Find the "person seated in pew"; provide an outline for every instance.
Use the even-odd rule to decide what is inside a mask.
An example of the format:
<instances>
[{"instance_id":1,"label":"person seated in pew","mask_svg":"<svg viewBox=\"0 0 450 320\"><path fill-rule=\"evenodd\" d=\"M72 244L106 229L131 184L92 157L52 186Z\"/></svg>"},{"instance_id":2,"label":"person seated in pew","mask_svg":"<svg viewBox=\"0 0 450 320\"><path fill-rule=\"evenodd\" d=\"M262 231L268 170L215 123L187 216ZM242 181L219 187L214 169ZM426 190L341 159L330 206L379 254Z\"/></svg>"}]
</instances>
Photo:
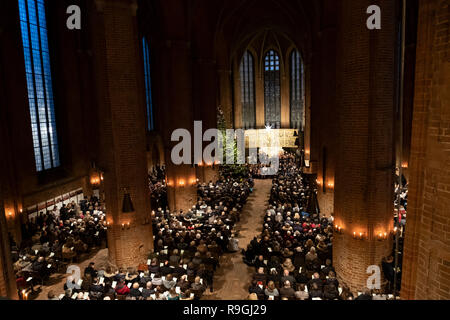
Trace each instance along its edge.
<instances>
[{"instance_id":1,"label":"person seated in pew","mask_svg":"<svg viewBox=\"0 0 450 320\"><path fill-rule=\"evenodd\" d=\"M140 299L142 296L142 294L140 290L139 289L139 284L138 282L134 282L131 289L130 290L129 295L132 297L136 298L136 300Z\"/></svg>"},{"instance_id":2,"label":"person seated in pew","mask_svg":"<svg viewBox=\"0 0 450 320\"><path fill-rule=\"evenodd\" d=\"M302 283L298 285L298 291L295 292L295 298L298 300L308 300L309 298L309 294L307 291L306 285Z\"/></svg>"},{"instance_id":3,"label":"person seated in pew","mask_svg":"<svg viewBox=\"0 0 450 320\"><path fill-rule=\"evenodd\" d=\"M121 279L118 283L115 288L115 291L117 295L125 296L129 294L130 290L130 289L126 284L124 279Z\"/></svg>"},{"instance_id":4,"label":"person seated in pew","mask_svg":"<svg viewBox=\"0 0 450 320\"><path fill-rule=\"evenodd\" d=\"M146 284L145 288L142 291L142 297L145 299L149 298L151 295L155 293L155 289L151 281L148 281Z\"/></svg>"},{"instance_id":5,"label":"person seated in pew","mask_svg":"<svg viewBox=\"0 0 450 320\"><path fill-rule=\"evenodd\" d=\"M276 289L275 284L273 281L269 281L266 288L264 292L266 297L266 299L277 299L279 296L279 292L277 288Z\"/></svg>"},{"instance_id":6,"label":"person seated in pew","mask_svg":"<svg viewBox=\"0 0 450 320\"><path fill-rule=\"evenodd\" d=\"M281 288L279 293L281 298L286 298L290 300L294 299L295 295L295 290L291 287L291 283L289 280L285 280L284 283L283 287Z\"/></svg>"}]
</instances>

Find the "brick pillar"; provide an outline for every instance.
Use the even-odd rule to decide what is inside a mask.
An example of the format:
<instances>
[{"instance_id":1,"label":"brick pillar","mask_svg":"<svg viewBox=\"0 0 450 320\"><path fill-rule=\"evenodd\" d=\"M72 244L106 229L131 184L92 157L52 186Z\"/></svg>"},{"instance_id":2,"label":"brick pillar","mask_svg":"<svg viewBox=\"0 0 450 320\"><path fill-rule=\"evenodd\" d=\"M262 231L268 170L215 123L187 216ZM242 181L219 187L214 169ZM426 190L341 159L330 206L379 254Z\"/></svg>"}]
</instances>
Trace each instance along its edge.
<instances>
[{"instance_id":1,"label":"brick pillar","mask_svg":"<svg viewBox=\"0 0 450 320\"><path fill-rule=\"evenodd\" d=\"M232 81L231 76L232 73L231 70L225 68L221 68L217 70L218 74L219 82L218 80L219 88L218 87L219 92L219 104L223 112L225 120L226 128L233 128L233 120L234 116L232 113L233 109L232 102L233 97L232 96L232 90L231 85Z\"/></svg>"},{"instance_id":2,"label":"brick pillar","mask_svg":"<svg viewBox=\"0 0 450 320\"><path fill-rule=\"evenodd\" d=\"M215 182L218 180L219 176L219 170L218 166L214 166L214 168L211 166L205 166L201 167L202 172L201 177L201 178L198 179L202 182L210 183L208 182L211 181Z\"/></svg>"},{"instance_id":3,"label":"brick pillar","mask_svg":"<svg viewBox=\"0 0 450 320\"><path fill-rule=\"evenodd\" d=\"M195 168L189 165L174 165L170 159L170 151L169 153L169 159L166 163L167 194L169 207L171 211L180 210L186 211L196 204L197 199L196 174Z\"/></svg>"},{"instance_id":4,"label":"brick pillar","mask_svg":"<svg viewBox=\"0 0 450 320\"><path fill-rule=\"evenodd\" d=\"M203 132L211 128L217 129L217 112L218 96L217 92L218 80L217 69L215 60L208 58L200 58L195 60L193 69L197 71L193 74L194 78L193 93L194 97L195 119L202 121L202 126ZM197 168L197 178L202 182L207 182L211 181L215 182L218 178L218 166L213 166L204 165ZM204 148L212 142L206 141L202 143Z\"/></svg>"},{"instance_id":5,"label":"brick pillar","mask_svg":"<svg viewBox=\"0 0 450 320\"><path fill-rule=\"evenodd\" d=\"M337 49L338 53L337 94L339 116L337 133L339 150L337 157L334 206L335 222L343 228L343 234L335 234L333 246L333 260L338 276L354 291L364 289L369 275L365 273L368 266L375 265L381 266L381 259L392 251L392 236L380 241L375 238L379 232L390 234L393 228L393 195L394 149L393 143L394 77L395 0L377 1L382 9L382 29L371 31L366 28L367 8L373 1L355 1L345 0L341 2ZM353 232L366 234L367 238L363 240L353 239Z\"/></svg>"},{"instance_id":6,"label":"brick pillar","mask_svg":"<svg viewBox=\"0 0 450 320\"><path fill-rule=\"evenodd\" d=\"M416 73L410 163L410 177L407 222L404 247L403 270L401 293L401 299L419 299L450 300L450 210L450 171L449 167L450 155L450 67L449 30L450 14L448 2L435 0L419 1L419 18L416 63Z\"/></svg>"},{"instance_id":7,"label":"brick pillar","mask_svg":"<svg viewBox=\"0 0 450 320\"><path fill-rule=\"evenodd\" d=\"M189 209L197 202L196 177L196 171L194 165L186 164L177 165L172 162L171 155L172 148L179 142L171 142L171 136L173 131L180 128L188 130L191 136L191 151L190 158L193 163L194 143L194 110L192 100L192 72L191 45L189 41L181 40L166 40L159 49L160 51L160 65L161 73L165 76L161 77L160 86L164 99L161 103L161 132L165 147L166 179L168 186L167 191L169 207L172 210Z\"/></svg>"},{"instance_id":8,"label":"brick pillar","mask_svg":"<svg viewBox=\"0 0 450 320\"><path fill-rule=\"evenodd\" d=\"M15 279L15 275L13 271L13 267L12 263L10 245L8 237L8 231L4 208L3 199L0 197L0 297L7 297L13 299L18 299L16 284ZM2 187L0 184L0 196L2 195Z\"/></svg>"},{"instance_id":9,"label":"brick pillar","mask_svg":"<svg viewBox=\"0 0 450 320\"><path fill-rule=\"evenodd\" d=\"M145 111L142 73L143 63L140 58L139 40L137 36L136 15L136 2L131 0L119 0L115 1L96 1L97 12L92 17L95 27L93 33L96 80L100 113L99 120L100 158L98 162L99 166L104 172L104 185L107 219L110 224L108 228L108 245L110 261L120 267L133 267L146 261L148 253L153 247L153 243L146 161L146 136ZM125 187L130 194L136 211L123 214L122 207Z\"/></svg>"}]
</instances>

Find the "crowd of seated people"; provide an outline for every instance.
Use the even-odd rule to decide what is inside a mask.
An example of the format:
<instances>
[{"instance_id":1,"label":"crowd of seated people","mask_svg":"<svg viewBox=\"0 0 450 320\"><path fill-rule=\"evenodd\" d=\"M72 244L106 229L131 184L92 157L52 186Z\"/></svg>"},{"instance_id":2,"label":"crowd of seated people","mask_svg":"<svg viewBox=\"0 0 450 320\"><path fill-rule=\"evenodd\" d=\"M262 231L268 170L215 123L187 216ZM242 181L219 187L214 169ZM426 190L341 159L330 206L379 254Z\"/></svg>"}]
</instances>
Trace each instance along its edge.
<instances>
[{"instance_id":1,"label":"crowd of seated people","mask_svg":"<svg viewBox=\"0 0 450 320\"><path fill-rule=\"evenodd\" d=\"M85 271L82 279L77 279L70 274L65 285L66 293L59 298L65 300L69 299L84 300L185 300L200 299L206 290L213 291L213 280L214 272L218 266L220 257L224 252L238 251L233 225L240 219L240 212L248 197L254 184L251 179L241 178L222 177L215 183L204 183L198 185L198 201L189 211L172 212L159 208L152 213L154 241L154 249L149 255L147 263L126 270L122 269L116 269L111 266L97 271L93 263ZM49 300L55 297L53 293Z\"/></svg>"},{"instance_id":2,"label":"crowd of seated people","mask_svg":"<svg viewBox=\"0 0 450 320\"><path fill-rule=\"evenodd\" d=\"M339 284L332 261L333 218L320 217L317 212L307 212L311 206L308 202L313 201L312 192L316 192L314 184L301 173L295 162L295 156L285 153L280 159L280 166L277 176L274 177L268 209L265 215L262 233L254 238L243 253L243 261L256 269L249 290L249 300L342 300L387 299L380 292L364 291L355 296L345 284Z\"/></svg>"},{"instance_id":3,"label":"crowd of seated people","mask_svg":"<svg viewBox=\"0 0 450 320\"><path fill-rule=\"evenodd\" d=\"M254 293L260 299L298 299L302 300L312 298L335 299L339 298L338 283L332 264L331 244L332 240L332 227L331 220L324 218L320 219L317 213L310 213L303 211L308 207L307 196L314 187L302 176L300 168L296 165L294 155L286 154L280 158L280 165L278 173L274 178L269 203L269 208L265 214L262 234L253 239L244 253L244 262L255 267L255 274L249 289L250 294Z\"/></svg>"},{"instance_id":4,"label":"crowd of seated people","mask_svg":"<svg viewBox=\"0 0 450 320\"><path fill-rule=\"evenodd\" d=\"M19 297L22 297L23 293L28 291L35 292L34 288L36 284L44 285L53 272L64 272L68 262L80 261L82 257L93 249L101 247L106 241L106 227L104 210L96 197L89 199L85 198L77 205L74 201L68 204L63 204L59 209L55 207L51 211L39 213L36 217L30 218L28 222L22 226L22 235L23 239L19 246L12 241L12 256L14 263L14 269Z\"/></svg>"}]
</instances>

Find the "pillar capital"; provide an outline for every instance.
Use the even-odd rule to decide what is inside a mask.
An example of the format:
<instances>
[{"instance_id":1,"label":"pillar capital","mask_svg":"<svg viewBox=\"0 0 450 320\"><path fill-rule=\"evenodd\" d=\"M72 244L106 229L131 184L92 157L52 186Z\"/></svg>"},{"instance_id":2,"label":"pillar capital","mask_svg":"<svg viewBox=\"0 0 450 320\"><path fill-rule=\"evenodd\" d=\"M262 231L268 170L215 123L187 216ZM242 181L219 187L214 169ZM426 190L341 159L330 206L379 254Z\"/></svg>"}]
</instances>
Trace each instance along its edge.
<instances>
[{"instance_id":1,"label":"pillar capital","mask_svg":"<svg viewBox=\"0 0 450 320\"><path fill-rule=\"evenodd\" d=\"M165 47L169 49L190 50L191 48L191 42L186 40L167 39L165 41Z\"/></svg>"},{"instance_id":2,"label":"pillar capital","mask_svg":"<svg viewBox=\"0 0 450 320\"><path fill-rule=\"evenodd\" d=\"M97 11L102 12L104 12L105 8L106 5L118 8L126 9L130 9L132 11L130 11L133 16L136 16L137 9L138 7L137 0L113 0L115 1L107 0L96 0L94 1Z\"/></svg>"}]
</instances>

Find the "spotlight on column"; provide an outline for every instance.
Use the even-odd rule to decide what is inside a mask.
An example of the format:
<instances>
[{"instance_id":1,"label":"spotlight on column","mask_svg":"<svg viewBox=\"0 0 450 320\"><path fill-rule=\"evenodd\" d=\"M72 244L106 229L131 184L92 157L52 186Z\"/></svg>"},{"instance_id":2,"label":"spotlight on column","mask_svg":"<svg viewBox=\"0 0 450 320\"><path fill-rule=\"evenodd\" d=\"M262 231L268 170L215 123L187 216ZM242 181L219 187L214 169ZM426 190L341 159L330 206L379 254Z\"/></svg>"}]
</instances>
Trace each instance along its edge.
<instances>
[{"instance_id":1,"label":"spotlight on column","mask_svg":"<svg viewBox=\"0 0 450 320\"><path fill-rule=\"evenodd\" d=\"M124 189L124 195L122 208L122 212L125 213L134 212L134 207L131 198L130 194L127 191L127 189Z\"/></svg>"}]
</instances>

